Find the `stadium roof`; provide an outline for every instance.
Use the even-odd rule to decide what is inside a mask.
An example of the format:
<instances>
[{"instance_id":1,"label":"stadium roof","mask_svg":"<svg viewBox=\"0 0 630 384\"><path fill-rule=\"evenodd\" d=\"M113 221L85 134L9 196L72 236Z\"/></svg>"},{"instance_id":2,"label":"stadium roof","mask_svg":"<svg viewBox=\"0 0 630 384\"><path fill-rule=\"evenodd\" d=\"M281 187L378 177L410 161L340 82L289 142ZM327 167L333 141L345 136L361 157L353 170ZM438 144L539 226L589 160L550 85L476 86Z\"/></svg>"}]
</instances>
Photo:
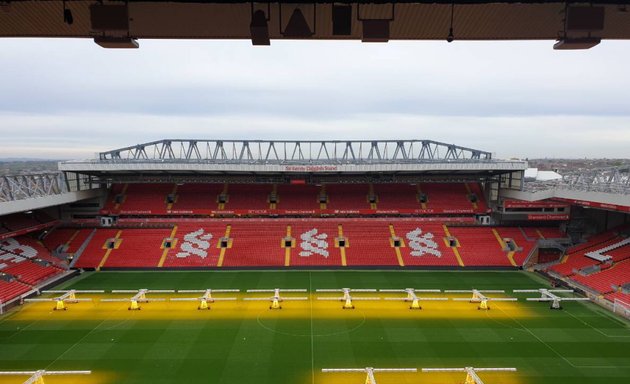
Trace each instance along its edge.
<instances>
[{"instance_id":1,"label":"stadium roof","mask_svg":"<svg viewBox=\"0 0 630 384\"><path fill-rule=\"evenodd\" d=\"M131 146L101 153L98 159L92 160L63 162L59 164L59 170L97 175L110 174L154 174L158 173L187 174L363 174L369 173L442 174L474 174L485 173L494 174L522 171L527 167L527 162L495 160L489 152L428 140L314 141L217 140L169 139Z\"/></svg>"},{"instance_id":2,"label":"stadium roof","mask_svg":"<svg viewBox=\"0 0 630 384\"><path fill-rule=\"evenodd\" d=\"M135 39L246 39L257 45L265 45L275 39L344 39L383 42L390 40L446 40L449 35L455 40L561 40L560 48L587 48L596 44L602 39L630 39L630 15L625 6L626 1L615 0L578 3L539 0L499 1L467 0L359 1L314 0L314 2L282 1L272 3L231 0L105 1L61 0L0 0L0 37L69 37L92 38L104 47L136 47Z\"/></svg>"}]
</instances>

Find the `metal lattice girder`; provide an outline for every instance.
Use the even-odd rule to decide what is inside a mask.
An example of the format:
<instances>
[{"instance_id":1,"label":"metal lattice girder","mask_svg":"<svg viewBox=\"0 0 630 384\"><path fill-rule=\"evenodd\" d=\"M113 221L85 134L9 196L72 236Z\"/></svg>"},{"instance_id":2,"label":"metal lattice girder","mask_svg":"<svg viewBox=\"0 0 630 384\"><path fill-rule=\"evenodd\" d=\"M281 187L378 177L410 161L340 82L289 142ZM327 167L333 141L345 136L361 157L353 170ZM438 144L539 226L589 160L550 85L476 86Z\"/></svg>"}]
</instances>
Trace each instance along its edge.
<instances>
[{"instance_id":1,"label":"metal lattice girder","mask_svg":"<svg viewBox=\"0 0 630 384\"><path fill-rule=\"evenodd\" d=\"M0 177L0 202L12 201L30 198L41 197L68 192L67 186L63 173L42 173L40 174L12 175Z\"/></svg>"},{"instance_id":2,"label":"metal lattice girder","mask_svg":"<svg viewBox=\"0 0 630 384\"><path fill-rule=\"evenodd\" d=\"M579 191L600 192L626 195L630 194L630 165L622 165L624 166L595 169L574 171L563 175L562 179L557 181L537 182L526 183L525 186L527 190L535 191L553 189L565 189Z\"/></svg>"},{"instance_id":3,"label":"metal lattice girder","mask_svg":"<svg viewBox=\"0 0 630 384\"><path fill-rule=\"evenodd\" d=\"M407 163L438 161L477 161L492 160L492 153L479 150L427 140L341 141L278 141L256 140L208 140L175 139L151 142L100 153L99 160L105 162L161 161L248 164L350 164Z\"/></svg>"}]
</instances>

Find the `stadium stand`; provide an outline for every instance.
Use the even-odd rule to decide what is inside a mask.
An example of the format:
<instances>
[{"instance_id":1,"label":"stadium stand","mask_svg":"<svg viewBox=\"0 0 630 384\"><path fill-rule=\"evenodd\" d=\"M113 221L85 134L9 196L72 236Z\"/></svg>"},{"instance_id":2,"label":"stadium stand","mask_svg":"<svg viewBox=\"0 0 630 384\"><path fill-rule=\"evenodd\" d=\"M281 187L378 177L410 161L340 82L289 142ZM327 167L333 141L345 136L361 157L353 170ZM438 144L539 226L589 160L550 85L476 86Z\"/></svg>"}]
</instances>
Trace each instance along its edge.
<instances>
[{"instance_id":1,"label":"stadium stand","mask_svg":"<svg viewBox=\"0 0 630 384\"><path fill-rule=\"evenodd\" d=\"M32 285L35 285L63 271L61 269L49 264L43 263L36 261L26 260L2 270L2 272L12 275L18 279L21 282Z\"/></svg>"},{"instance_id":2,"label":"stadium stand","mask_svg":"<svg viewBox=\"0 0 630 384\"><path fill-rule=\"evenodd\" d=\"M404 184L379 184L374 186L374 191L378 198L377 205L378 209L417 209L421 208L421 204L418 199L418 191L416 185Z\"/></svg>"},{"instance_id":3,"label":"stadium stand","mask_svg":"<svg viewBox=\"0 0 630 384\"><path fill-rule=\"evenodd\" d=\"M285 261L284 258L283 239L286 235L287 222L256 220L251 220L234 222L231 226L230 236L233 240L232 248L228 250L227 255L223 262L222 266L283 266Z\"/></svg>"},{"instance_id":4,"label":"stadium stand","mask_svg":"<svg viewBox=\"0 0 630 384\"><path fill-rule=\"evenodd\" d=\"M329 184L325 186L325 192L328 197L326 208L334 210L352 210L369 209L368 196L370 190L367 184Z\"/></svg>"},{"instance_id":5,"label":"stadium stand","mask_svg":"<svg viewBox=\"0 0 630 384\"><path fill-rule=\"evenodd\" d=\"M0 218L0 234L4 237L12 237L39 230L55 225L57 221L53 219L43 212L35 211L27 213L17 213L4 216Z\"/></svg>"},{"instance_id":6,"label":"stadium stand","mask_svg":"<svg viewBox=\"0 0 630 384\"><path fill-rule=\"evenodd\" d=\"M120 206L120 213L137 214L165 214L167 206L167 197L174 189L174 184L128 184L124 196L124 201Z\"/></svg>"},{"instance_id":7,"label":"stadium stand","mask_svg":"<svg viewBox=\"0 0 630 384\"><path fill-rule=\"evenodd\" d=\"M115 229L98 229L95 234L77 261L74 266L77 268L99 268L106 253L111 252L108 246L115 246L116 244L115 238L120 231Z\"/></svg>"},{"instance_id":8,"label":"stadium stand","mask_svg":"<svg viewBox=\"0 0 630 384\"><path fill-rule=\"evenodd\" d=\"M234 210L260 210L269 208L268 198L273 186L270 184L229 184L226 191L228 199L225 205L225 209Z\"/></svg>"},{"instance_id":9,"label":"stadium stand","mask_svg":"<svg viewBox=\"0 0 630 384\"><path fill-rule=\"evenodd\" d=\"M507 256L507 252L503 250L501 244L493 232L491 228L483 227L448 227L450 234L456 238L459 244L459 252L465 266L510 266L512 265Z\"/></svg>"},{"instance_id":10,"label":"stadium stand","mask_svg":"<svg viewBox=\"0 0 630 384\"><path fill-rule=\"evenodd\" d=\"M520 228L516 227L500 227L495 229L503 239L512 239L515 249L512 257L517 265L522 265L535 247L536 245L536 239L526 238Z\"/></svg>"},{"instance_id":11,"label":"stadium stand","mask_svg":"<svg viewBox=\"0 0 630 384\"><path fill-rule=\"evenodd\" d=\"M283 184L277 186L278 201L277 206L278 209L294 210L316 210L320 209L320 203L318 198L319 194L319 187L312 185L289 185Z\"/></svg>"},{"instance_id":12,"label":"stadium stand","mask_svg":"<svg viewBox=\"0 0 630 384\"><path fill-rule=\"evenodd\" d=\"M168 252L164 261L160 267L213 267L217 265L221 252L220 243L220 239L224 237L227 231L227 226L223 221L211 222L182 223L176 226L173 248Z\"/></svg>"},{"instance_id":13,"label":"stadium stand","mask_svg":"<svg viewBox=\"0 0 630 384\"><path fill-rule=\"evenodd\" d=\"M426 194L427 198L426 206L430 209L441 212L464 213L473 212L474 208L473 204L468 197L469 193L466 188L466 185L462 183L423 183L419 186L421 193Z\"/></svg>"},{"instance_id":14,"label":"stadium stand","mask_svg":"<svg viewBox=\"0 0 630 384\"><path fill-rule=\"evenodd\" d=\"M624 302L630 304L630 294L628 294L621 292L615 292L604 295L606 296L605 297L608 301L614 302L616 298Z\"/></svg>"},{"instance_id":15,"label":"stadium stand","mask_svg":"<svg viewBox=\"0 0 630 384\"><path fill-rule=\"evenodd\" d=\"M115 268L128 267L126 268L149 267L156 267L160 261L164 251L163 246L163 241L170 237L172 229L150 229L126 229L122 230L117 233L118 239L114 248L103 263L103 267Z\"/></svg>"},{"instance_id":16,"label":"stadium stand","mask_svg":"<svg viewBox=\"0 0 630 384\"><path fill-rule=\"evenodd\" d=\"M18 280L12 279L9 281L0 278L0 303L4 303L9 301L19 296L32 290L32 287L23 283L19 282Z\"/></svg>"},{"instance_id":17,"label":"stadium stand","mask_svg":"<svg viewBox=\"0 0 630 384\"><path fill-rule=\"evenodd\" d=\"M59 228L61 229L56 229L49 233L43 240L43 242L48 249L52 251L61 247L64 248L66 253L73 255L84 242L92 231L92 229L67 229Z\"/></svg>"},{"instance_id":18,"label":"stadium stand","mask_svg":"<svg viewBox=\"0 0 630 384\"><path fill-rule=\"evenodd\" d=\"M224 188L224 184L185 184L176 186L174 196L174 201L171 205L170 210L177 212L186 212L195 213L201 210L217 209L217 198Z\"/></svg>"},{"instance_id":19,"label":"stadium stand","mask_svg":"<svg viewBox=\"0 0 630 384\"><path fill-rule=\"evenodd\" d=\"M387 222L381 221L357 220L357 221L341 225L339 235L343 234L347 241L345 249L347 265L352 266L394 266L398 264L395 252L389 243L390 231Z\"/></svg>"},{"instance_id":20,"label":"stadium stand","mask_svg":"<svg viewBox=\"0 0 630 384\"><path fill-rule=\"evenodd\" d=\"M553 265L548 269L564 276L572 276L576 271L586 267L597 265L598 261L585 256L586 253L598 250L619 242L622 238L617 236L614 232L611 231L593 236L586 242L572 247L567 250L567 253L560 264Z\"/></svg>"},{"instance_id":21,"label":"stadium stand","mask_svg":"<svg viewBox=\"0 0 630 384\"><path fill-rule=\"evenodd\" d=\"M401 239L403 245L400 249L404 264L411 266L447 266L458 267L459 263L454 251L445 243L445 236L444 226L438 223L431 223L400 221L392 224L395 236Z\"/></svg>"},{"instance_id":22,"label":"stadium stand","mask_svg":"<svg viewBox=\"0 0 630 384\"><path fill-rule=\"evenodd\" d=\"M624 261L616 263L601 271L587 276L577 275L572 276L572 279L597 291L603 294L612 293L614 290L613 286L620 286L630 281L630 261Z\"/></svg>"},{"instance_id":23,"label":"stadium stand","mask_svg":"<svg viewBox=\"0 0 630 384\"><path fill-rule=\"evenodd\" d=\"M164 267L169 268L323 266L513 266L501 242L504 236L514 238L519 248L513 255L516 266L520 266L535 245L535 240L527 241L518 228L464 227L448 227L439 221L429 221L401 218L392 219L364 218L300 218L266 219L242 218L236 219L166 219L161 222L174 224L174 229L99 229L75 265L80 268L115 267ZM448 243L448 235L459 243L452 248ZM106 257L106 243L113 247ZM164 246L165 241L171 243L169 248Z\"/></svg>"},{"instance_id":24,"label":"stadium stand","mask_svg":"<svg viewBox=\"0 0 630 384\"><path fill-rule=\"evenodd\" d=\"M342 266L342 261L340 248L335 247L335 238L338 237L338 226L333 220L315 219L296 219L291 222L291 235L295 240L295 248L291 249L290 265L297 266Z\"/></svg>"},{"instance_id":25,"label":"stadium stand","mask_svg":"<svg viewBox=\"0 0 630 384\"><path fill-rule=\"evenodd\" d=\"M555 227L521 227L525 235L529 238L538 239L538 238L543 239L557 239L566 238L566 235L561 232L559 228Z\"/></svg>"}]
</instances>

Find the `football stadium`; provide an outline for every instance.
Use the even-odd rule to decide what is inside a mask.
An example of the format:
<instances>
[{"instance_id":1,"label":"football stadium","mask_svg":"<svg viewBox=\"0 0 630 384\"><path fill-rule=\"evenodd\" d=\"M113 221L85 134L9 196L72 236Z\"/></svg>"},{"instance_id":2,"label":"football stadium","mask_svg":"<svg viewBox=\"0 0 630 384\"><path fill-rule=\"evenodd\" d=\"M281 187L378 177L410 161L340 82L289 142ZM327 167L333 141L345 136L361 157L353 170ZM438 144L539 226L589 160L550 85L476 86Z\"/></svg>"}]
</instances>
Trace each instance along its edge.
<instances>
[{"instance_id":1,"label":"football stadium","mask_svg":"<svg viewBox=\"0 0 630 384\"><path fill-rule=\"evenodd\" d=\"M2 180L3 208L17 211L2 216L1 271L0 371L4 383L38 382L133 383L157 382L268 383L626 383L629 376L630 250L627 194L609 192L629 184L624 169L595 170L601 183L583 182L588 175L566 177L553 188L526 181L526 161L494 159L489 152L427 140L366 141L244 141L171 139L100 152L97 160L59 162L60 174L21 176Z\"/></svg>"},{"instance_id":2,"label":"football stadium","mask_svg":"<svg viewBox=\"0 0 630 384\"><path fill-rule=\"evenodd\" d=\"M42 383L385 384L627 384L630 379L630 166L583 167L560 173L532 169L526 159L497 157L490 149L465 142L448 143L424 136L350 139L291 139L221 138L231 131L218 129L194 140L172 128L173 137L101 151L91 159L59 161L56 171L0 174L0 383ZM277 40L351 40L381 44L393 40L486 40L555 40L555 50L586 50L606 40L630 39L630 16L624 1L365 1L263 2L184 0L160 1L0 0L0 38L92 38L98 49L139 48L138 39L239 39L263 46ZM121 73L105 73L95 82L114 82ZM68 70L52 59L49 72ZM114 89L107 97L118 99L124 92ZM527 145L514 140L505 146Z\"/></svg>"}]
</instances>

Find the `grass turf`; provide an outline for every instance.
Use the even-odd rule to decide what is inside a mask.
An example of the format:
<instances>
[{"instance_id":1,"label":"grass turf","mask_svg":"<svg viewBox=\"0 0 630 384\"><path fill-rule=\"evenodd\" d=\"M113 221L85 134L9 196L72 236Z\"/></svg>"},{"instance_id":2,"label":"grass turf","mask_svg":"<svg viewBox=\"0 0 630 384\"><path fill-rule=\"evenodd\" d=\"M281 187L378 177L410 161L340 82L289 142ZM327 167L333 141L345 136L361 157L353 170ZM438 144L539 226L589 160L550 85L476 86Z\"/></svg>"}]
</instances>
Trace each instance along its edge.
<instances>
[{"instance_id":1,"label":"grass turf","mask_svg":"<svg viewBox=\"0 0 630 384\"><path fill-rule=\"evenodd\" d=\"M68 312L52 312L52 303L31 303L0 318L0 370L69 369L93 370L92 377L47 380L47 382L125 383L334 384L364 383L364 375L321 373L321 368L382 367L516 367L519 372L479 374L488 383L528 384L563 383L626 384L630 378L630 329L628 324L590 303L566 303L562 311L551 311L545 303L521 301L491 303L491 311L477 311L475 305L465 302L424 302L422 311L410 311L407 304L399 302L355 302L356 310L342 310L340 302L284 302L282 311L269 311L267 302L216 302L210 311L195 311L196 303L144 303L142 311L126 311L126 303L82 303L70 306ZM220 271L216 272L103 272L87 274L63 284L59 289L136 289L275 288L305 288L313 292L315 288L370 288L505 289L509 296L527 297L509 294L512 289L539 288L545 284L536 276L523 272L328 271ZM462 383L464 378L461 374L419 374L377 374L378 383ZM0 383L22 382L25 378L9 380L0 376Z\"/></svg>"}]
</instances>

